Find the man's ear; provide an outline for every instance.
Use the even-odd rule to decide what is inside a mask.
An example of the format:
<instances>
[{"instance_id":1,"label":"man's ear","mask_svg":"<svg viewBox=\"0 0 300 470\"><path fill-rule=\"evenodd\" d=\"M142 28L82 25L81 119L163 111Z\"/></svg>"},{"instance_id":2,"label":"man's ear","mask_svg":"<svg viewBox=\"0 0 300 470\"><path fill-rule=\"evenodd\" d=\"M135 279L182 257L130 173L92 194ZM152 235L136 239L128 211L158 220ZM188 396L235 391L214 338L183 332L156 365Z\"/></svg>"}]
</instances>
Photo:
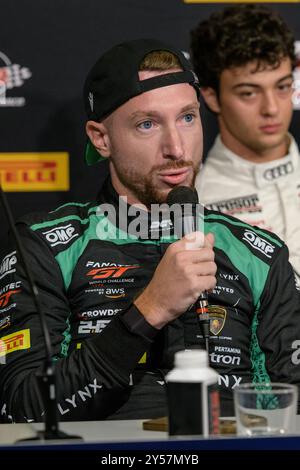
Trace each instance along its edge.
<instances>
[{"instance_id":1,"label":"man's ear","mask_svg":"<svg viewBox=\"0 0 300 470\"><path fill-rule=\"evenodd\" d=\"M104 123L100 122L100 123L95 121L89 120L86 124L86 132L90 140L94 147L98 150L102 157L106 158L110 156L111 152L110 140L108 134L107 128Z\"/></svg>"},{"instance_id":2,"label":"man's ear","mask_svg":"<svg viewBox=\"0 0 300 470\"><path fill-rule=\"evenodd\" d=\"M209 87L205 87L201 88L201 93L207 105L211 111L217 114L219 114L221 110L220 109L219 101L218 98L217 93L213 88Z\"/></svg>"}]
</instances>

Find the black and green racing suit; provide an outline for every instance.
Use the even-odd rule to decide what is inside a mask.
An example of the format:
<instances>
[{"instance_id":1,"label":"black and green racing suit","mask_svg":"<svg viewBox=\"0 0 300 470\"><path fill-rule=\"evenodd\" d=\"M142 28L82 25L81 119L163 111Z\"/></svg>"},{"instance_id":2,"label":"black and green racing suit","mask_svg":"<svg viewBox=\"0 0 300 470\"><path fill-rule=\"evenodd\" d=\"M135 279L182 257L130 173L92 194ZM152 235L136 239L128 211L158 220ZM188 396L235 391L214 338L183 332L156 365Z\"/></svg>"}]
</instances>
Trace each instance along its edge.
<instances>
[{"instance_id":1,"label":"black and green racing suit","mask_svg":"<svg viewBox=\"0 0 300 470\"><path fill-rule=\"evenodd\" d=\"M69 203L48 214L31 214L18 222L17 227L26 251L28 261L38 287L52 342L57 379L57 403L60 420L81 420L143 418L152 418L167 414L164 376L172 366L174 351L204 345L193 308L159 331L139 319L141 315L131 302L147 284L170 243L176 239L172 234L165 236L158 230L167 223L150 221L146 233L138 237L130 235L129 224L135 222L130 217L130 206L126 206L127 225L120 227L120 219L115 222L105 209L107 204L112 204L118 216L119 199L108 179L95 203ZM210 364L218 371L221 396L222 414L232 414L232 390L243 382L279 381L300 384L300 310L299 293L288 258L288 250L282 241L274 235L217 212L206 210L205 215L205 231L214 233L217 270L217 285L209 297L210 325ZM36 377L43 365L45 349L39 316L35 311L25 275L17 259L15 246L12 241L3 254L0 270L0 422L41 421L44 412Z\"/></svg>"}]
</instances>

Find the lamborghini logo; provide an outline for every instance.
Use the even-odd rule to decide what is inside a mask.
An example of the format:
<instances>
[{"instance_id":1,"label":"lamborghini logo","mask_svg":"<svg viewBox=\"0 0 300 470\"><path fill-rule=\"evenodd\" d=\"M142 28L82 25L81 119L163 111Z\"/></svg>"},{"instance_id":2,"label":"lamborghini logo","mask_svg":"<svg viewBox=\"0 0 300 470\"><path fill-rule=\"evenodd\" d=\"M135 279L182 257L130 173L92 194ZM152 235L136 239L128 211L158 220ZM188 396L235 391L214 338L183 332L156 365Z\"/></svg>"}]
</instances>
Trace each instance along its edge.
<instances>
[{"instance_id":1,"label":"lamborghini logo","mask_svg":"<svg viewBox=\"0 0 300 470\"><path fill-rule=\"evenodd\" d=\"M208 308L209 315L210 319L210 330L211 334L215 335L215 336L219 334L222 330L225 324L226 317L227 313L226 309L223 307L213 305L209 305Z\"/></svg>"}]
</instances>

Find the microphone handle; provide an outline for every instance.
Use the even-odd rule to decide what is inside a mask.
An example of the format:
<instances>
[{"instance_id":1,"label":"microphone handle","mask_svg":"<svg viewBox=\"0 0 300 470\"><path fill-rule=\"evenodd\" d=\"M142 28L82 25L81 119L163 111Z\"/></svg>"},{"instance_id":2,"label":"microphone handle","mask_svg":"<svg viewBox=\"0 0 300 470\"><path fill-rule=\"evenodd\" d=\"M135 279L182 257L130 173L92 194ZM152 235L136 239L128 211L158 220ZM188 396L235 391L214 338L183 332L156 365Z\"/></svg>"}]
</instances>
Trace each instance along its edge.
<instances>
[{"instance_id":1,"label":"microphone handle","mask_svg":"<svg viewBox=\"0 0 300 470\"><path fill-rule=\"evenodd\" d=\"M0 199L2 203L6 217L8 221L10 230L11 230L13 238L15 242L20 261L24 269L32 299L39 317L43 334L44 341L45 345L46 357L46 362L45 366L46 368L52 365L52 348L49 331L46 323L46 319L40 302L39 293L30 268L29 269L29 264L26 260L26 257L24 249L15 225L11 210L8 203L6 196L0 183Z\"/></svg>"},{"instance_id":2,"label":"microphone handle","mask_svg":"<svg viewBox=\"0 0 300 470\"><path fill-rule=\"evenodd\" d=\"M17 250L20 263L22 264L36 311L39 317L45 346L46 358L43 365L43 369L36 374L39 388L42 397L42 401L45 409L45 430L37 432L37 437L24 440L36 440L78 439L82 439L77 436L71 436L59 430L57 401L56 392L56 385L55 364L52 359L52 348L49 330L47 324L45 315L40 301L39 292L30 268L26 259L25 250L23 247L21 239L16 228L12 213L5 194L0 183L0 200L2 203Z\"/></svg>"},{"instance_id":3,"label":"microphone handle","mask_svg":"<svg viewBox=\"0 0 300 470\"><path fill-rule=\"evenodd\" d=\"M200 295L199 298L196 303L196 312L201 331L202 334L205 340L205 348L209 353L209 347L210 325L210 321L208 307L208 295L207 291L203 291Z\"/></svg>"}]
</instances>

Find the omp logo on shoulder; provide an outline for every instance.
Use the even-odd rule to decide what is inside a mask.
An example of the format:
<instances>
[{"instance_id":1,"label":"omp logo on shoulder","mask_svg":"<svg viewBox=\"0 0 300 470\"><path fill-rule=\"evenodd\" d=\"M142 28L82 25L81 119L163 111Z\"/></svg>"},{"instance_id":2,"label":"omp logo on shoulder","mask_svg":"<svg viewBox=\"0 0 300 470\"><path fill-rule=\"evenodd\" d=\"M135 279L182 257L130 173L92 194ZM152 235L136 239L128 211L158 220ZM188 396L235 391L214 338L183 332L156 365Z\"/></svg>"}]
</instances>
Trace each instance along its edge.
<instances>
[{"instance_id":1,"label":"omp logo on shoulder","mask_svg":"<svg viewBox=\"0 0 300 470\"><path fill-rule=\"evenodd\" d=\"M256 234L256 233L249 230L246 230L244 233L243 238L246 242L256 250L260 251L262 253L269 258L271 258L275 248L275 246L270 243L266 240Z\"/></svg>"},{"instance_id":2,"label":"omp logo on shoulder","mask_svg":"<svg viewBox=\"0 0 300 470\"><path fill-rule=\"evenodd\" d=\"M16 271L15 266L17 262L16 251L14 251L4 257L0 265L0 279L4 278L7 274L13 273Z\"/></svg>"},{"instance_id":3,"label":"omp logo on shoulder","mask_svg":"<svg viewBox=\"0 0 300 470\"><path fill-rule=\"evenodd\" d=\"M50 244L53 247L60 244L67 244L73 239L79 236L79 234L75 232L75 228L70 224L68 224L68 225L56 227L52 229L45 232L42 232L46 239Z\"/></svg>"},{"instance_id":4,"label":"omp logo on shoulder","mask_svg":"<svg viewBox=\"0 0 300 470\"><path fill-rule=\"evenodd\" d=\"M25 329L13 333L9 335L2 337L0 341L0 357L4 356L8 354L17 350L29 349L31 345L30 342L30 329Z\"/></svg>"}]
</instances>

